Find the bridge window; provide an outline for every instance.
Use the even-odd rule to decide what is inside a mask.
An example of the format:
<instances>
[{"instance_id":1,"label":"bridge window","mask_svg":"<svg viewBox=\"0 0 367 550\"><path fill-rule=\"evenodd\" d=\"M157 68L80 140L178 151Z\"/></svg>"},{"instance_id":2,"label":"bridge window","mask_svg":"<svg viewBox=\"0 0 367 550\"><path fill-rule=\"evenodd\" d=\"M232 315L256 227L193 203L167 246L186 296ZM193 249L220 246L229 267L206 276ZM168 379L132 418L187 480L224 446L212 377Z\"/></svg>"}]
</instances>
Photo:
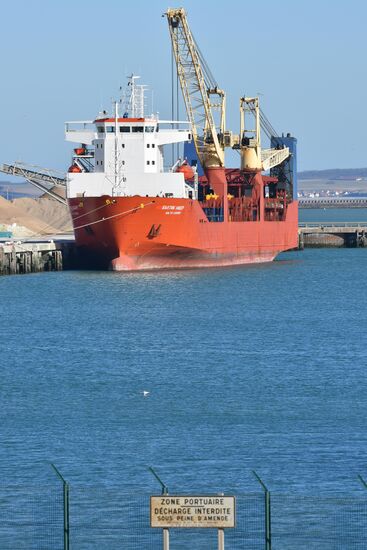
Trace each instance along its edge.
<instances>
[{"instance_id":1,"label":"bridge window","mask_svg":"<svg viewBox=\"0 0 367 550\"><path fill-rule=\"evenodd\" d=\"M148 159L147 164L148 165L150 165L150 161Z\"/></svg>"},{"instance_id":2,"label":"bridge window","mask_svg":"<svg viewBox=\"0 0 367 550\"><path fill-rule=\"evenodd\" d=\"M154 132L155 127L153 126L146 126L145 128L145 132Z\"/></svg>"},{"instance_id":3,"label":"bridge window","mask_svg":"<svg viewBox=\"0 0 367 550\"><path fill-rule=\"evenodd\" d=\"M152 147L153 148L155 148L155 144L153 142Z\"/></svg>"},{"instance_id":4,"label":"bridge window","mask_svg":"<svg viewBox=\"0 0 367 550\"><path fill-rule=\"evenodd\" d=\"M113 126L109 126L106 128L108 134L109 133L114 133L115 131L115 127Z\"/></svg>"},{"instance_id":5,"label":"bridge window","mask_svg":"<svg viewBox=\"0 0 367 550\"><path fill-rule=\"evenodd\" d=\"M97 132L100 133L104 133L104 127L97 127Z\"/></svg>"},{"instance_id":6,"label":"bridge window","mask_svg":"<svg viewBox=\"0 0 367 550\"><path fill-rule=\"evenodd\" d=\"M150 144L147 144L146 147L149 148L150 148Z\"/></svg>"},{"instance_id":7,"label":"bridge window","mask_svg":"<svg viewBox=\"0 0 367 550\"><path fill-rule=\"evenodd\" d=\"M144 128L143 126L133 126L132 128L132 132L134 133L143 132Z\"/></svg>"},{"instance_id":8,"label":"bridge window","mask_svg":"<svg viewBox=\"0 0 367 550\"><path fill-rule=\"evenodd\" d=\"M130 131L130 126L120 126L120 132L123 133L130 133L131 129Z\"/></svg>"}]
</instances>

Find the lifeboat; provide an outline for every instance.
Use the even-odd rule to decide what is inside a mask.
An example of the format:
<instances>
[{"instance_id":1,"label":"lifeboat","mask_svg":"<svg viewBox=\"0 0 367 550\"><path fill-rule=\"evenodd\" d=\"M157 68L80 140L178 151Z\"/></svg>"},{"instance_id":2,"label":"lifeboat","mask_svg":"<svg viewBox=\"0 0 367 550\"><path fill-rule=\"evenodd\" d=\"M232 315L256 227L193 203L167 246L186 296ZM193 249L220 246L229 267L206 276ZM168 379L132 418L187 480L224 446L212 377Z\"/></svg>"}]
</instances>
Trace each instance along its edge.
<instances>
[{"instance_id":1,"label":"lifeboat","mask_svg":"<svg viewBox=\"0 0 367 550\"><path fill-rule=\"evenodd\" d=\"M183 164L176 169L176 172L183 173L185 181L186 180L191 180L194 176L194 172L191 166L188 165L186 161Z\"/></svg>"},{"instance_id":2,"label":"lifeboat","mask_svg":"<svg viewBox=\"0 0 367 550\"><path fill-rule=\"evenodd\" d=\"M81 173L82 171L80 167L76 164L75 163L71 165L68 170L69 173Z\"/></svg>"}]
</instances>

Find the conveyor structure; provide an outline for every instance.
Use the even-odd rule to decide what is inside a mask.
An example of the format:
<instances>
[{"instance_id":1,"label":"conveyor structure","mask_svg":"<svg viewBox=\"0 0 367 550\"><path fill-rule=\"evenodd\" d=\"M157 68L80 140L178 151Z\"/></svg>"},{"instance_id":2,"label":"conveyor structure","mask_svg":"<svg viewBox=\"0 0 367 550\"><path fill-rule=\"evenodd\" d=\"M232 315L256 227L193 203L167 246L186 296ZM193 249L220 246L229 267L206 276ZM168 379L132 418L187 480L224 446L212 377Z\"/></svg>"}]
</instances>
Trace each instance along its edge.
<instances>
[{"instance_id":1,"label":"conveyor structure","mask_svg":"<svg viewBox=\"0 0 367 550\"><path fill-rule=\"evenodd\" d=\"M47 186L47 183L53 187L57 187L66 188L66 180L62 173L52 170L33 165L29 165L19 162L12 164L4 164L0 165L0 171L9 175L22 177L37 188L46 193L59 202L66 205L66 199L58 194Z\"/></svg>"}]
</instances>

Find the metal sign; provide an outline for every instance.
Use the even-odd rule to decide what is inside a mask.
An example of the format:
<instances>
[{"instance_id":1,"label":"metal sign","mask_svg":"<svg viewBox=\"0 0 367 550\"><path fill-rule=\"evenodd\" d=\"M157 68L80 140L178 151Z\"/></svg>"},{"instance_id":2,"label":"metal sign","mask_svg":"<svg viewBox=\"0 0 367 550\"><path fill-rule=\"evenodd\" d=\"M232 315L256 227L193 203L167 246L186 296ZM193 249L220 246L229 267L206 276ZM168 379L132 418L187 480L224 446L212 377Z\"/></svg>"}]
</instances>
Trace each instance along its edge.
<instances>
[{"instance_id":1,"label":"metal sign","mask_svg":"<svg viewBox=\"0 0 367 550\"><path fill-rule=\"evenodd\" d=\"M150 501L150 523L151 527L164 528L215 528L219 529L235 527L235 497L231 496L192 496L163 495L159 496L151 496Z\"/></svg>"}]
</instances>

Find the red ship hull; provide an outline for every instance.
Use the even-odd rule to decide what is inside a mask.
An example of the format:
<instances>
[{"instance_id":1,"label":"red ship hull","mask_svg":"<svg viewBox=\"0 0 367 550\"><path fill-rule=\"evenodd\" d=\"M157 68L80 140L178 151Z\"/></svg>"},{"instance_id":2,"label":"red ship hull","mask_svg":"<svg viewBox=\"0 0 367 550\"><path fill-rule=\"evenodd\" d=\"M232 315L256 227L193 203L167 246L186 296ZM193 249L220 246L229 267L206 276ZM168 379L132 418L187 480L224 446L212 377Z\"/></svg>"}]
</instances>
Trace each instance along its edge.
<instances>
[{"instance_id":1,"label":"red ship hull","mask_svg":"<svg viewBox=\"0 0 367 550\"><path fill-rule=\"evenodd\" d=\"M297 247L298 233L298 202L294 201L288 204L282 220L232 221L226 210L223 221L209 221L199 201L181 198L145 197L115 197L94 197L72 198L68 200L74 226L76 243L80 250L85 252L92 264L119 271L128 271L173 268L195 268L238 265L272 261L280 252Z\"/></svg>"}]
</instances>

